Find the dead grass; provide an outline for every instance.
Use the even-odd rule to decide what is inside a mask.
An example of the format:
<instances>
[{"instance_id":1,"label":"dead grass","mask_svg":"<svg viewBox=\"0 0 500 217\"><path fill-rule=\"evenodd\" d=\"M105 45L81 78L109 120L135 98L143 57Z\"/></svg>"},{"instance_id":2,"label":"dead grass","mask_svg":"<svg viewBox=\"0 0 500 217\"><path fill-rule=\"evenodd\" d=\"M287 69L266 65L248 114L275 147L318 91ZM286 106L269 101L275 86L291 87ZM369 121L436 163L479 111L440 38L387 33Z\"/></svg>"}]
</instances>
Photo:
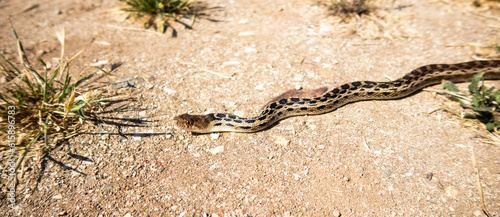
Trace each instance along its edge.
<instances>
[{"instance_id":1,"label":"dead grass","mask_svg":"<svg viewBox=\"0 0 500 217\"><path fill-rule=\"evenodd\" d=\"M369 0L332 0L331 3L330 10L333 14L338 15L349 15L354 14L358 15L367 14L371 12L374 8L371 5L371 1Z\"/></svg>"},{"instance_id":2,"label":"dead grass","mask_svg":"<svg viewBox=\"0 0 500 217\"><path fill-rule=\"evenodd\" d=\"M196 17L201 9L201 3L195 0L119 0L124 2L125 6L121 8L121 10L129 13L126 19L131 19L138 22L143 23L145 28L153 28L161 33L165 33L168 27L173 28L171 24L173 22L177 22L182 24L191 29L192 24L185 24L179 19L189 17L193 17L192 23L194 23L194 17Z\"/></svg>"},{"instance_id":3,"label":"dead grass","mask_svg":"<svg viewBox=\"0 0 500 217\"><path fill-rule=\"evenodd\" d=\"M0 71L6 79L6 83L2 85L0 92L0 116L2 120L0 124L0 130L7 133L1 136L0 150L3 157L11 160L17 157L15 169L18 170L20 165L23 166L27 156L31 153L38 155L55 147L62 141L81 133L84 125L98 119L96 112L100 109L100 103L114 98L103 98L103 90L83 90L80 86L91 78L97 70L107 73L103 69L96 67L88 67L81 70L75 78L70 73L71 69L70 64L81 52L66 60L64 56L64 42L65 34L63 29L56 32L61 46L61 55L58 65L52 68L48 68L44 61L39 59L43 69L36 69L28 59L22 44L12 26L12 31L16 41L19 62L16 64L8 60L1 54L4 63L0 62Z\"/></svg>"}]
</instances>

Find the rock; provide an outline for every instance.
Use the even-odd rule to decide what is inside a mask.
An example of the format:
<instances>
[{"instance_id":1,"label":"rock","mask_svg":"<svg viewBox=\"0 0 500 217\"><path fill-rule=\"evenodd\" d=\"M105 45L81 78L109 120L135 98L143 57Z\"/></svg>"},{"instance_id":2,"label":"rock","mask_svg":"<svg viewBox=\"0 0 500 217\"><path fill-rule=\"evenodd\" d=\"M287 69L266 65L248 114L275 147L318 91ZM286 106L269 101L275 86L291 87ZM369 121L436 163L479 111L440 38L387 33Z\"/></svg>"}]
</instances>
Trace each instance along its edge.
<instances>
[{"instance_id":1,"label":"rock","mask_svg":"<svg viewBox=\"0 0 500 217\"><path fill-rule=\"evenodd\" d=\"M135 87L136 83L143 82L144 82L144 79L142 78L137 78L123 77L115 80L112 84L113 89L117 89L129 87Z\"/></svg>"},{"instance_id":2,"label":"rock","mask_svg":"<svg viewBox=\"0 0 500 217\"><path fill-rule=\"evenodd\" d=\"M255 35L255 32L251 31L247 31L249 32L240 32L239 31L238 36L251 36Z\"/></svg>"},{"instance_id":3,"label":"rock","mask_svg":"<svg viewBox=\"0 0 500 217\"><path fill-rule=\"evenodd\" d=\"M110 63L106 60L99 60L96 62L89 65L93 66L100 66Z\"/></svg>"},{"instance_id":4,"label":"rock","mask_svg":"<svg viewBox=\"0 0 500 217\"><path fill-rule=\"evenodd\" d=\"M171 95L175 93L176 93L176 91L168 88L164 88L163 91L164 92Z\"/></svg>"},{"instance_id":5,"label":"rock","mask_svg":"<svg viewBox=\"0 0 500 217\"><path fill-rule=\"evenodd\" d=\"M219 138L221 136L219 134L213 133L209 135L211 136L211 138L215 140Z\"/></svg>"},{"instance_id":6,"label":"rock","mask_svg":"<svg viewBox=\"0 0 500 217\"><path fill-rule=\"evenodd\" d=\"M114 187L113 184L108 184L104 186L103 190L105 191L109 191L113 190Z\"/></svg>"},{"instance_id":7,"label":"rock","mask_svg":"<svg viewBox=\"0 0 500 217\"><path fill-rule=\"evenodd\" d=\"M208 153L209 152L214 155L216 154L224 151L224 146L218 146L210 149L208 149Z\"/></svg>"},{"instance_id":8,"label":"rock","mask_svg":"<svg viewBox=\"0 0 500 217\"><path fill-rule=\"evenodd\" d=\"M342 214L338 211L333 211L332 214L333 217L340 217L341 215Z\"/></svg>"},{"instance_id":9,"label":"rock","mask_svg":"<svg viewBox=\"0 0 500 217\"><path fill-rule=\"evenodd\" d=\"M290 142L290 140L287 140L285 137L281 136L276 136L275 141L275 143L281 146L287 146Z\"/></svg>"}]
</instances>

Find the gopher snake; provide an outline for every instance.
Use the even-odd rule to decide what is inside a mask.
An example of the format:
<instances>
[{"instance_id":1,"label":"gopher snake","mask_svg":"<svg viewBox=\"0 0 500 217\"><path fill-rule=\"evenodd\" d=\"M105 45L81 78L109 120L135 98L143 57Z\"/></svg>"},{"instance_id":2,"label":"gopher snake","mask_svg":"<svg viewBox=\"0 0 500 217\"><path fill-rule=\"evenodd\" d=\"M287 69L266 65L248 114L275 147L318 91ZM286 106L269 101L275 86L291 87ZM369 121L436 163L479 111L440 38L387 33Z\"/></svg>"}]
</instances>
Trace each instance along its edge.
<instances>
[{"instance_id":1,"label":"gopher snake","mask_svg":"<svg viewBox=\"0 0 500 217\"><path fill-rule=\"evenodd\" d=\"M423 66L412 71L401 78L390 82L357 81L344 84L329 91L318 97L312 98L291 98L281 99L271 103L265 107L259 115L251 118L243 118L232 114L218 113L213 113L205 115L195 115L183 114L174 118L177 126L186 130L198 133L205 133L231 131L236 132L253 132L260 131L269 127L282 119L293 116L308 115L316 115L326 113L332 111L349 103L366 100L374 100L397 99L405 97L425 87L439 83L443 80L449 80L455 82L462 82L470 80L475 73L484 72L484 79L500 79L500 60L493 60L491 61L476 61L454 64L435 64Z\"/></svg>"}]
</instances>

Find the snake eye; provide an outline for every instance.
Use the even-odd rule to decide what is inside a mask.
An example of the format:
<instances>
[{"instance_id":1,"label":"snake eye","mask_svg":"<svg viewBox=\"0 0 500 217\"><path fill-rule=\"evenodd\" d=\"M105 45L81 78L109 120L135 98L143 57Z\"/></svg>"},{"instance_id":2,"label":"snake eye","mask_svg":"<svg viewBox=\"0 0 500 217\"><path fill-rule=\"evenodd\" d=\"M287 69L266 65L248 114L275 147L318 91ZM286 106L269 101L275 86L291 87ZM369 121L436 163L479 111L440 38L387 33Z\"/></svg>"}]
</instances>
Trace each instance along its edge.
<instances>
[{"instance_id":1,"label":"snake eye","mask_svg":"<svg viewBox=\"0 0 500 217\"><path fill-rule=\"evenodd\" d=\"M185 121L185 124L188 126L192 125L192 122L190 121Z\"/></svg>"}]
</instances>

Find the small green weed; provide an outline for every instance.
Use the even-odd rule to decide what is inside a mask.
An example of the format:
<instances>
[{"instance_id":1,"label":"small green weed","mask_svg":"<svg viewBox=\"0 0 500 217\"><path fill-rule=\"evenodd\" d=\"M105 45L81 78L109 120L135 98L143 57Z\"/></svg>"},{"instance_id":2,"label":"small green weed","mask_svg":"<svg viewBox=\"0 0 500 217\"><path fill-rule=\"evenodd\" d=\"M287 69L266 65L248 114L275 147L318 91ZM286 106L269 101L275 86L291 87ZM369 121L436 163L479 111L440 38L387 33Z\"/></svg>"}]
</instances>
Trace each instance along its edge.
<instances>
[{"instance_id":1,"label":"small green weed","mask_svg":"<svg viewBox=\"0 0 500 217\"><path fill-rule=\"evenodd\" d=\"M454 84L450 82L444 82L443 84L444 88L453 93L454 98L458 100L463 108L464 108L469 110L473 112L463 114L464 118L471 118L476 119L485 124L487 130L492 131L497 131L500 127L499 113L498 112L500 108L500 91L496 90L495 92L494 87L487 88L484 84L483 73L479 73L474 76L470 83L468 87L468 94L462 93L458 90Z\"/></svg>"},{"instance_id":2,"label":"small green weed","mask_svg":"<svg viewBox=\"0 0 500 217\"><path fill-rule=\"evenodd\" d=\"M11 159L17 157L16 170L24 164L27 154L33 151L47 151L54 147L62 141L80 133L84 123L89 123L97 118L95 111L98 107L100 102L113 99L102 99L102 91L97 90L87 91L76 88L91 78L94 74L85 72L92 68L106 72L99 67L88 67L82 70L75 79L70 74L70 63L77 57L79 53L68 60L64 61L64 30L58 32L58 38L61 44L61 57L57 66L49 69L44 61L39 59L40 63L43 67L42 71L35 69L28 59L21 42L16 32L12 26L13 32L16 42L19 59L17 66L0 54L4 63L0 62L0 70L6 81L0 89L0 131L7 132L0 137L0 150L4 157Z\"/></svg>"},{"instance_id":3,"label":"small green weed","mask_svg":"<svg viewBox=\"0 0 500 217\"><path fill-rule=\"evenodd\" d=\"M330 9L333 13L334 14L344 14L342 15L358 14L356 15L366 14L370 12L370 0L331 0L331 4Z\"/></svg>"},{"instance_id":4,"label":"small green weed","mask_svg":"<svg viewBox=\"0 0 500 217\"><path fill-rule=\"evenodd\" d=\"M146 18L145 26L146 28L153 27L163 34L166 30L166 27L170 26L168 21L171 20L178 21L179 17L196 15L196 10L192 7L196 0L119 0L124 2L126 6L122 10L130 13L126 19L133 18Z\"/></svg>"}]
</instances>

